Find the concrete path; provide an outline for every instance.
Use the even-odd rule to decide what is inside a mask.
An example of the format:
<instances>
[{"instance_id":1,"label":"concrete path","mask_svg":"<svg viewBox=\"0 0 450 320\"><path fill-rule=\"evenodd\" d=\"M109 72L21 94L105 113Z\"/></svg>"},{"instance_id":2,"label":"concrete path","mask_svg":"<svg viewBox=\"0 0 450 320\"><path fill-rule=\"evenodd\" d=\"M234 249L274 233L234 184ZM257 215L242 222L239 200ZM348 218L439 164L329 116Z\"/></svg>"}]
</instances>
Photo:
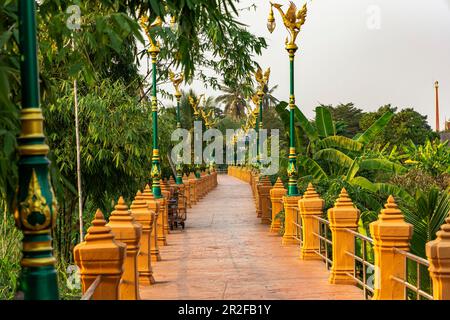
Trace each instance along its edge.
<instances>
[{"instance_id":1,"label":"concrete path","mask_svg":"<svg viewBox=\"0 0 450 320\"><path fill-rule=\"evenodd\" d=\"M321 261L305 261L298 259L298 246L281 246L281 237L270 233L268 226L262 225L256 215L250 186L234 177L219 175L219 185L196 205L189 209L185 231L173 231L168 237L168 246L160 247L162 260L153 264L154 274L157 284L150 286L141 286L141 299L321 299L363 299L362 290L354 286L340 285L330 285L327 281L329 273Z\"/></svg>"}]
</instances>

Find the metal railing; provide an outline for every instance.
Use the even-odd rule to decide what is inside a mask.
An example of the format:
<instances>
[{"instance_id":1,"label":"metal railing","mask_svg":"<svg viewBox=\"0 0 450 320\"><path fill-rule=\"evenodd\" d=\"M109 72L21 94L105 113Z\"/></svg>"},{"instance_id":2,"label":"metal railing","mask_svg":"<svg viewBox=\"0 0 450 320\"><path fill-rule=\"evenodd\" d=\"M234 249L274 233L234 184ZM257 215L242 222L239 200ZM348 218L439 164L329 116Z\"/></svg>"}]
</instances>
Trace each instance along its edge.
<instances>
[{"instance_id":1,"label":"metal railing","mask_svg":"<svg viewBox=\"0 0 450 320\"><path fill-rule=\"evenodd\" d=\"M294 219L293 224L295 227L295 231L294 238L299 244L301 247L303 244L303 230L302 221L301 217L299 213L299 208L297 207L294 208L295 214L295 221Z\"/></svg>"},{"instance_id":2,"label":"metal railing","mask_svg":"<svg viewBox=\"0 0 450 320\"><path fill-rule=\"evenodd\" d=\"M397 248L393 248L395 252L404 256L405 258L405 271L406 279L402 279L395 276L391 276L392 280L399 282L405 286L405 295L408 300L416 299L417 300L422 300L422 298L429 300L433 300L433 296L430 294L432 291L432 284L430 276L428 271L429 265L429 261L425 259L406 251ZM428 291L423 291L423 277L427 279L428 288L424 289ZM409 265L415 265L415 272L409 272ZM410 280L416 283L414 284L410 282Z\"/></svg>"},{"instance_id":3,"label":"metal railing","mask_svg":"<svg viewBox=\"0 0 450 320\"><path fill-rule=\"evenodd\" d=\"M347 275L355 280L358 285L362 288L365 300L370 299L373 295L374 290L372 282L371 286L369 283L373 280L375 268L374 264L369 261L368 256L368 247L371 253L373 253L373 239L366 236L351 229L346 229L346 231L354 235L354 245L353 252L346 251L346 254L350 256L354 259L354 266L353 273L347 273ZM356 254L360 250L361 255ZM358 243L360 249L358 251ZM368 273L368 269L372 271ZM368 274L370 275L368 278Z\"/></svg>"},{"instance_id":4,"label":"metal railing","mask_svg":"<svg viewBox=\"0 0 450 320\"><path fill-rule=\"evenodd\" d=\"M94 293L101 281L101 275L98 275L95 280L89 287L82 296L80 300L91 300Z\"/></svg>"},{"instance_id":5,"label":"metal railing","mask_svg":"<svg viewBox=\"0 0 450 320\"><path fill-rule=\"evenodd\" d=\"M332 255L331 257L332 250L329 249L332 248L331 231L329 227L329 221L321 217L317 216L313 216L319 223L319 233L312 232L314 236L318 237L319 241L319 246L318 250L313 251L322 258L326 265L327 270L331 268L332 262Z\"/></svg>"}]
</instances>

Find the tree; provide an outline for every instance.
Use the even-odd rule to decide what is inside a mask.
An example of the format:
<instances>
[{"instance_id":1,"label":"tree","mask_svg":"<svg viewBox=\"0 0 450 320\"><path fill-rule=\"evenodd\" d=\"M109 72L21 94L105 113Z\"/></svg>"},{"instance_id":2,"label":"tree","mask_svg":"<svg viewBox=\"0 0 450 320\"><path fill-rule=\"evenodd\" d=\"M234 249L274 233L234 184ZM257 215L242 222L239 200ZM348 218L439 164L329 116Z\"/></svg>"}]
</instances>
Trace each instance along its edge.
<instances>
[{"instance_id":1,"label":"tree","mask_svg":"<svg viewBox=\"0 0 450 320\"><path fill-rule=\"evenodd\" d=\"M410 139L415 144L423 144L427 139L436 137L436 135L431 129L427 122L427 116L422 115L411 108L407 108L397 112L397 108L391 106L391 105L387 105L379 108L377 111L364 114L361 119L360 124L361 129L365 130L382 114L389 110L395 114L389 126L385 128L373 142L375 143L382 144L390 143L391 147L395 145L399 147L409 144Z\"/></svg>"},{"instance_id":2,"label":"tree","mask_svg":"<svg viewBox=\"0 0 450 320\"><path fill-rule=\"evenodd\" d=\"M341 132L342 135L348 137L354 137L357 133L361 131L359 123L364 113L361 109L355 107L353 103L348 103L346 104L340 104L335 107L331 105L322 105L323 107L327 107L331 112L333 119L337 122L341 122L344 124L343 129ZM338 127L338 124L335 125Z\"/></svg>"},{"instance_id":3,"label":"tree","mask_svg":"<svg viewBox=\"0 0 450 320\"><path fill-rule=\"evenodd\" d=\"M230 86L222 85L221 89L224 93L216 98L216 103L223 103L225 106L224 113L236 119L244 118L245 114L246 106L248 97L253 93L252 89L247 84L235 82Z\"/></svg>"}]
</instances>

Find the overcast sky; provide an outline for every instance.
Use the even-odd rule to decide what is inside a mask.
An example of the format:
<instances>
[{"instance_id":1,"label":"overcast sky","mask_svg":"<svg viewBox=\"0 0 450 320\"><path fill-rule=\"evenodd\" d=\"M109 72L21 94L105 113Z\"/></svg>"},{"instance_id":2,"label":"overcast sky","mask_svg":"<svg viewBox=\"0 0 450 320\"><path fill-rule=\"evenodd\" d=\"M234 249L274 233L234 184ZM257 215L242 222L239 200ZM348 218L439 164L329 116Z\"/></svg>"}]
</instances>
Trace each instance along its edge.
<instances>
[{"instance_id":1,"label":"overcast sky","mask_svg":"<svg viewBox=\"0 0 450 320\"><path fill-rule=\"evenodd\" d=\"M426 115L431 126L435 128L434 99L434 80L440 81L441 130L446 116L450 120L450 0L314 0L309 2L307 20L297 42L299 49L296 56L295 71L296 80L295 89L297 104L310 119L314 117L314 108L318 103L331 104L354 102L356 106L366 111L376 110L379 106L390 103L400 108L411 107ZM238 5L242 8L255 3L258 9L241 12L239 20L247 24L250 31L267 39L268 47L261 56L254 58L263 68L272 67L270 85L279 84L278 90L274 93L277 98L287 101L289 96L289 70L287 53L283 47L287 32L277 11L275 14L277 26L272 35L267 31L266 23L270 5L268 0L244 0ZM210 95L216 96L221 93L205 89L202 83L194 82L191 86L198 92L206 92ZM305 0L294 0L298 8L304 4ZM288 0L279 0L285 10L288 5Z\"/></svg>"}]
</instances>

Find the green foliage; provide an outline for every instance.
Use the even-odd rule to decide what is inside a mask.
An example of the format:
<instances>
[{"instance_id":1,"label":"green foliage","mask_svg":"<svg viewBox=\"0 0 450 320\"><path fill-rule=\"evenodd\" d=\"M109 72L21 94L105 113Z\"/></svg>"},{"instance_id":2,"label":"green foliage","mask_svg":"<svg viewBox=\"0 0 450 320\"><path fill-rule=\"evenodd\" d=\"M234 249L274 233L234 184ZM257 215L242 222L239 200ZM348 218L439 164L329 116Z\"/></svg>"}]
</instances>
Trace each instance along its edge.
<instances>
[{"instance_id":1,"label":"green foliage","mask_svg":"<svg viewBox=\"0 0 450 320\"><path fill-rule=\"evenodd\" d=\"M427 122L427 117L420 114L411 108L407 108L397 112L397 108L387 105L380 108L375 112L372 112L364 114L361 119L360 124L361 129L366 130L382 115L388 112L395 113L389 125L375 137L371 141L372 143L385 145L386 143L390 143L391 145L400 147L407 144L412 140L414 144L424 144L427 138L435 137L436 135L431 129Z\"/></svg>"},{"instance_id":2,"label":"green foliage","mask_svg":"<svg viewBox=\"0 0 450 320\"><path fill-rule=\"evenodd\" d=\"M12 215L5 215L1 224L0 225L0 300L9 300L14 298L16 291L19 287L19 277L21 253L21 245L22 235L20 231L15 227Z\"/></svg>"},{"instance_id":3,"label":"green foliage","mask_svg":"<svg viewBox=\"0 0 450 320\"><path fill-rule=\"evenodd\" d=\"M390 122L394 115L394 113L390 111L388 111L384 113L377 119L367 128L365 132L358 136L357 138L355 137L357 141L362 143L365 144L372 142L376 138L378 134L384 130L389 122Z\"/></svg>"},{"instance_id":4,"label":"green foliage","mask_svg":"<svg viewBox=\"0 0 450 320\"><path fill-rule=\"evenodd\" d=\"M330 110L324 107L317 107L316 110L316 118L315 123L318 133L321 138L325 138L327 137L336 135L336 131L335 127Z\"/></svg>"},{"instance_id":5,"label":"green foliage","mask_svg":"<svg viewBox=\"0 0 450 320\"><path fill-rule=\"evenodd\" d=\"M428 140L422 145L416 145L411 141L404 149L409 159L405 162L413 167L420 169L430 174L435 177L445 174L450 174L450 148L448 145L448 141L442 142L438 138L432 141Z\"/></svg>"},{"instance_id":6,"label":"green foliage","mask_svg":"<svg viewBox=\"0 0 450 320\"><path fill-rule=\"evenodd\" d=\"M436 239L436 233L440 228L444 221L448 216L450 212L450 196L447 191L442 192L435 188L433 188L425 192L418 190L414 197L414 201L401 207L402 211L405 215L405 220L414 226L414 232L411 241L412 252L422 257L426 257L425 252L425 244L430 241Z\"/></svg>"},{"instance_id":7,"label":"green foliage","mask_svg":"<svg viewBox=\"0 0 450 320\"><path fill-rule=\"evenodd\" d=\"M353 103L348 103L346 104L340 104L335 107L331 105L323 106L330 110L333 118L336 122L336 132L341 135L347 137L352 137L356 135L360 131L359 122L364 112L360 109L355 107Z\"/></svg>"},{"instance_id":8,"label":"green foliage","mask_svg":"<svg viewBox=\"0 0 450 320\"><path fill-rule=\"evenodd\" d=\"M280 228L278 233L280 234L278 235L284 235L285 227L285 213L284 209L282 210L273 217L280 222Z\"/></svg>"}]
</instances>

